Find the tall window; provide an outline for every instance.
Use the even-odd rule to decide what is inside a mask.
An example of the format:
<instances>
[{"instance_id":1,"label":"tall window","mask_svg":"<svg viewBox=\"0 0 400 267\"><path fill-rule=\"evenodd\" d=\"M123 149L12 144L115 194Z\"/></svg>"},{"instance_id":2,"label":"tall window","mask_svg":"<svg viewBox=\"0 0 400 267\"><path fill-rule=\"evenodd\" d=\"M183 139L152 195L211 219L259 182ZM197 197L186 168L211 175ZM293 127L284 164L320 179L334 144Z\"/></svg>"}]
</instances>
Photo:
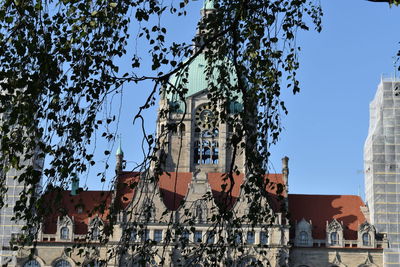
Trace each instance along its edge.
<instances>
[{"instance_id":1,"label":"tall window","mask_svg":"<svg viewBox=\"0 0 400 267\"><path fill-rule=\"evenodd\" d=\"M195 135L197 139L194 143L194 163L203 165L207 164L211 164L215 165L219 163L219 144L217 140L219 133L218 129L210 130L204 130L202 131L198 128L196 128Z\"/></svg>"},{"instance_id":2,"label":"tall window","mask_svg":"<svg viewBox=\"0 0 400 267\"><path fill-rule=\"evenodd\" d=\"M195 214L196 221L199 223L203 223L204 221L203 206L202 208L201 204L197 204Z\"/></svg>"},{"instance_id":3,"label":"tall window","mask_svg":"<svg viewBox=\"0 0 400 267\"><path fill-rule=\"evenodd\" d=\"M67 227L62 227L60 231L60 239L63 240L68 240L69 238L69 228Z\"/></svg>"},{"instance_id":4,"label":"tall window","mask_svg":"<svg viewBox=\"0 0 400 267\"><path fill-rule=\"evenodd\" d=\"M92 240L97 241L95 240L99 240L100 234L100 230L97 226L93 228L92 233Z\"/></svg>"},{"instance_id":5,"label":"tall window","mask_svg":"<svg viewBox=\"0 0 400 267\"><path fill-rule=\"evenodd\" d=\"M247 232L247 241L246 239L247 244L254 244L255 242L255 236L254 232L250 231L252 232Z\"/></svg>"},{"instance_id":6,"label":"tall window","mask_svg":"<svg viewBox=\"0 0 400 267\"><path fill-rule=\"evenodd\" d=\"M330 236L331 238L331 245L338 245L339 243L338 237L338 233L336 232L332 232Z\"/></svg>"},{"instance_id":7,"label":"tall window","mask_svg":"<svg viewBox=\"0 0 400 267\"><path fill-rule=\"evenodd\" d=\"M362 236L363 244L363 246L369 246L371 243L371 239L369 234L368 233L364 233Z\"/></svg>"},{"instance_id":8,"label":"tall window","mask_svg":"<svg viewBox=\"0 0 400 267\"><path fill-rule=\"evenodd\" d=\"M203 242L202 241L202 231L195 231L194 236L194 242L199 243Z\"/></svg>"},{"instance_id":9,"label":"tall window","mask_svg":"<svg viewBox=\"0 0 400 267\"><path fill-rule=\"evenodd\" d=\"M55 267L71 267L70 263L68 261L64 260L60 260L56 262L54 266Z\"/></svg>"},{"instance_id":10,"label":"tall window","mask_svg":"<svg viewBox=\"0 0 400 267\"><path fill-rule=\"evenodd\" d=\"M154 230L154 241L157 242L161 242L162 240L162 236L163 230Z\"/></svg>"},{"instance_id":11,"label":"tall window","mask_svg":"<svg viewBox=\"0 0 400 267\"><path fill-rule=\"evenodd\" d=\"M142 229L141 238L141 242L144 242L149 240L150 239L149 235L149 231L148 229L144 229L143 231Z\"/></svg>"},{"instance_id":12,"label":"tall window","mask_svg":"<svg viewBox=\"0 0 400 267\"><path fill-rule=\"evenodd\" d=\"M260 244L266 245L268 242L268 237L267 232L263 231L264 232L260 232Z\"/></svg>"},{"instance_id":13,"label":"tall window","mask_svg":"<svg viewBox=\"0 0 400 267\"><path fill-rule=\"evenodd\" d=\"M189 241L190 234L188 230L186 230L186 229L182 231L182 234L181 239L182 243L183 243L187 244Z\"/></svg>"},{"instance_id":14,"label":"tall window","mask_svg":"<svg viewBox=\"0 0 400 267\"><path fill-rule=\"evenodd\" d=\"M234 243L237 245L242 243L242 232L238 232L235 234L235 238Z\"/></svg>"},{"instance_id":15,"label":"tall window","mask_svg":"<svg viewBox=\"0 0 400 267\"><path fill-rule=\"evenodd\" d=\"M214 239L215 235L214 231L208 231L207 234L207 244L214 244Z\"/></svg>"},{"instance_id":16,"label":"tall window","mask_svg":"<svg viewBox=\"0 0 400 267\"><path fill-rule=\"evenodd\" d=\"M23 267L40 267L40 264L35 260L30 260L24 264Z\"/></svg>"},{"instance_id":17,"label":"tall window","mask_svg":"<svg viewBox=\"0 0 400 267\"><path fill-rule=\"evenodd\" d=\"M300 234L300 240L299 240L301 245L307 245L308 243L308 236L307 232L303 231L301 231Z\"/></svg>"}]
</instances>

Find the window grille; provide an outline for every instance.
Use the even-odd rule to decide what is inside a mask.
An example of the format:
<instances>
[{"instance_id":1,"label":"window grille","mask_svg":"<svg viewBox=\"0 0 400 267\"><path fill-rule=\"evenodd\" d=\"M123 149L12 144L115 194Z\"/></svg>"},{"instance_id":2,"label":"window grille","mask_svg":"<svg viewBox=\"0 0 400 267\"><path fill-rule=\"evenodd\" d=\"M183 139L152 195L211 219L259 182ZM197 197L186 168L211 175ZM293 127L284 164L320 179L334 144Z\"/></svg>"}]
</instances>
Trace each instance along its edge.
<instances>
[{"instance_id":1,"label":"window grille","mask_svg":"<svg viewBox=\"0 0 400 267\"><path fill-rule=\"evenodd\" d=\"M201 132L199 128L196 128L195 135L198 139L194 143L194 156L193 161L195 164L208 165L212 164L213 165L217 165L219 162L219 144L217 140L219 133L218 129L210 130L205 130Z\"/></svg>"}]
</instances>

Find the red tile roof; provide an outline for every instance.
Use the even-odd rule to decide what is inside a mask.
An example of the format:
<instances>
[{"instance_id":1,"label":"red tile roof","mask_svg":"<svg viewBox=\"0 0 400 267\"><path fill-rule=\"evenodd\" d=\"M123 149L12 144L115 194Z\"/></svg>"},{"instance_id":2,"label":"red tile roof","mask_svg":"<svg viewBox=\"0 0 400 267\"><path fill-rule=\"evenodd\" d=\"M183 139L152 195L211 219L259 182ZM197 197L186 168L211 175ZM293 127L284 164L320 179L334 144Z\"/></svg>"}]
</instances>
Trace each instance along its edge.
<instances>
[{"instance_id":1,"label":"red tile roof","mask_svg":"<svg viewBox=\"0 0 400 267\"><path fill-rule=\"evenodd\" d=\"M75 229L75 234L86 234L90 219L98 215L104 220L107 220L109 209L112 199L112 191L81 191L77 196L72 196L69 191L59 191L59 196L60 200L58 204L52 203L53 207L48 207L51 211L51 215L46 217L43 230L45 234L56 234L57 218L63 214L67 215L71 218L74 217ZM188 172L171 172L162 174L159 178L159 185L161 196L166 206L170 210L177 210L186 196L189 185L192 179L192 173ZM133 199L140 176L140 172L123 172L119 175L116 187L116 207L120 209L125 209ZM225 174L221 173L208 173L208 180L214 196L217 200L222 198L223 186L226 183L228 190L230 183L229 179L224 181ZM266 188L273 198L276 196L276 183L282 183L282 174L270 174L266 177L270 180ZM240 194L240 187L244 181L243 174L238 175L234 175L235 184L232 190L232 198L229 207L233 206ZM58 192L51 192L44 196L45 201L57 197ZM83 206L83 212L78 214L77 207Z\"/></svg>"},{"instance_id":2,"label":"red tile roof","mask_svg":"<svg viewBox=\"0 0 400 267\"><path fill-rule=\"evenodd\" d=\"M304 218L307 222L311 220L312 224L312 234L314 239L326 239L326 221L330 222L335 218L339 223L343 222L344 228L344 238L348 240L357 240L357 231L360 224L364 223L367 220L359 207L366 206L359 196L349 195L311 195L289 194L289 203L290 219L292 227L292 236L295 228L295 224Z\"/></svg>"},{"instance_id":3,"label":"red tile roof","mask_svg":"<svg viewBox=\"0 0 400 267\"><path fill-rule=\"evenodd\" d=\"M116 200L119 201L115 204L120 205L119 208L124 209L129 205L134 196L135 188L136 188L139 181L140 176L140 172L123 172L119 174L116 189L117 187Z\"/></svg>"},{"instance_id":4,"label":"red tile roof","mask_svg":"<svg viewBox=\"0 0 400 267\"><path fill-rule=\"evenodd\" d=\"M68 215L74 222L74 234L86 234L88 229L88 225L91 219L98 216L103 220L106 220L108 214L112 196L112 192L108 191L83 191L76 195L72 196L69 191L60 191L58 192L52 192L44 195L44 200L50 205L46 207L46 211L52 213L49 215L44 215L45 219L43 227L43 234L55 234L57 230L57 219L59 216ZM82 209L82 213L78 212L80 206ZM54 200L59 198L60 201Z\"/></svg>"},{"instance_id":5,"label":"red tile roof","mask_svg":"<svg viewBox=\"0 0 400 267\"><path fill-rule=\"evenodd\" d=\"M227 197L224 193L230 190L231 182L226 173L208 173L208 181L212 190L213 196L218 204L229 202L227 207L232 207L238 198L240 194L240 188L244 181L244 174L234 175L233 176L235 182L232 189L231 194L231 198ZM283 184L282 174L267 174L264 179L268 179L268 183L266 186L266 190L270 196L270 202L274 210L279 209L280 205L280 201L277 196L277 184Z\"/></svg>"},{"instance_id":6,"label":"red tile roof","mask_svg":"<svg viewBox=\"0 0 400 267\"><path fill-rule=\"evenodd\" d=\"M159 177L159 184L161 196L166 206L169 210L176 210L184 199L187 193L188 186L192 178L192 173L188 172L172 172L168 173L165 173Z\"/></svg>"}]
</instances>

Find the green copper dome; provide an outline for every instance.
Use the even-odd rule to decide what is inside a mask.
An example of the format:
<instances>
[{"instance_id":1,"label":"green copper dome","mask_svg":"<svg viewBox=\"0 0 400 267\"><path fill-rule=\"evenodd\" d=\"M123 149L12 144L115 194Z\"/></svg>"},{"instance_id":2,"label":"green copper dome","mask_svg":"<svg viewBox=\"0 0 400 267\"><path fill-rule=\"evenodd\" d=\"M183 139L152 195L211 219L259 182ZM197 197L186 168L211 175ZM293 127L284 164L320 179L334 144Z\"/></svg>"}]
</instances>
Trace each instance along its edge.
<instances>
[{"instance_id":1,"label":"green copper dome","mask_svg":"<svg viewBox=\"0 0 400 267\"><path fill-rule=\"evenodd\" d=\"M200 53L189 65L188 68L187 75L179 75L184 73L183 71L179 74L171 76L169 82L176 87L183 83L184 78L185 80L184 87L188 90L184 97L189 97L207 89L210 77L207 77L206 71L207 63L204 53ZM179 101L179 96L171 93L167 93L166 98L173 102ZM230 80L232 85L236 84L236 79L232 70L232 74L230 76ZM215 82L218 77L218 70L215 70L211 78ZM231 65L228 60L225 64Z\"/></svg>"},{"instance_id":2,"label":"green copper dome","mask_svg":"<svg viewBox=\"0 0 400 267\"><path fill-rule=\"evenodd\" d=\"M124 151L123 153L121 141L120 139L119 145L116 152L116 156L120 156L118 155L124 156Z\"/></svg>"},{"instance_id":3,"label":"green copper dome","mask_svg":"<svg viewBox=\"0 0 400 267\"><path fill-rule=\"evenodd\" d=\"M212 0L205 0L204 3L203 9L207 10L208 9L215 9L214 5L214 1Z\"/></svg>"}]
</instances>

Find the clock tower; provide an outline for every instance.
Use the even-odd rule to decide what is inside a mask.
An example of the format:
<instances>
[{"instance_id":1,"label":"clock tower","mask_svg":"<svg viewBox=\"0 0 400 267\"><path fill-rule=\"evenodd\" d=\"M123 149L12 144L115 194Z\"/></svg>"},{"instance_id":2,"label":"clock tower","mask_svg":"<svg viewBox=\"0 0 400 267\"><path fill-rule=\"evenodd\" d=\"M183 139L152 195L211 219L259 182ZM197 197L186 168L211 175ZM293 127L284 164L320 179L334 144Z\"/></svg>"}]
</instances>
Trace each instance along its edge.
<instances>
[{"instance_id":1,"label":"clock tower","mask_svg":"<svg viewBox=\"0 0 400 267\"><path fill-rule=\"evenodd\" d=\"M164 156L162 166L163 171L174 172L195 172L202 171L207 173L212 172L224 173L230 170L232 159L233 148L230 144L230 139L232 135L232 127L221 121L218 114L221 106L232 106L241 107L240 102L232 102L228 99L214 106L207 96L208 92L208 78L205 72L207 63L204 53L197 56L188 67L186 79L184 87L187 88L187 93L182 97L169 93L164 93L161 98L159 108L159 114L157 122L157 134ZM241 172L244 170L244 151L239 151L235 157L235 164ZM181 81L181 72L171 77L170 83L178 88ZM234 110L226 108L232 112L229 116L233 116Z\"/></svg>"}]
</instances>

